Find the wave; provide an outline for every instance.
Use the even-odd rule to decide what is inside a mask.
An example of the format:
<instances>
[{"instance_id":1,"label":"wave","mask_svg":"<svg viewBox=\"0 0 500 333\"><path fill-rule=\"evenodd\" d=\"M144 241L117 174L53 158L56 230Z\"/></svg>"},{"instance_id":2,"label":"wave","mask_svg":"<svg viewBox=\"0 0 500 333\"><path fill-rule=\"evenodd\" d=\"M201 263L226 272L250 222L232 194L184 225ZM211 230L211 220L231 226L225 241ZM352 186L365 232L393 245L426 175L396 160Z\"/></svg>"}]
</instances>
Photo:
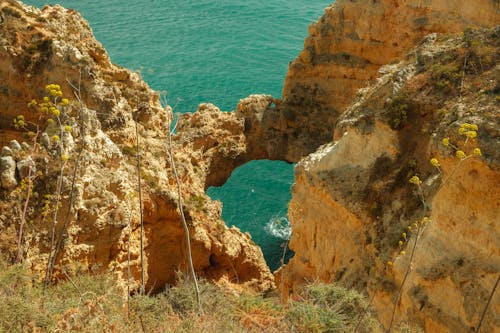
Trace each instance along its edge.
<instances>
[{"instance_id":1,"label":"wave","mask_svg":"<svg viewBox=\"0 0 500 333\"><path fill-rule=\"evenodd\" d=\"M289 240L292 234L292 229L289 221L287 217L281 216L273 216L268 222L265 227L266 232L277 238L285 240Z\"/></svg>"}]
</instances>

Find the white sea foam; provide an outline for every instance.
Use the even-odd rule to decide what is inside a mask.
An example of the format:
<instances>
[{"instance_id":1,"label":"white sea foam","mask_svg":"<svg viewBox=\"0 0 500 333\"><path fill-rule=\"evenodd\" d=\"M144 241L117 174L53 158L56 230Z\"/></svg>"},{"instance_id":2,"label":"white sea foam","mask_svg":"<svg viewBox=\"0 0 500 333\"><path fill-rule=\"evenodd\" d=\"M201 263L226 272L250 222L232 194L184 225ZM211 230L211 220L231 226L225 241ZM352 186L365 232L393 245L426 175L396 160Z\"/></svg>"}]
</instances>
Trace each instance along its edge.
<instances>
[{"instance_id":1,"label":"white sea foam","mask_svg":"<svg viewBox=\"0 0 500 333\"><path fill-rule=\"evenodd\" d=\"M265 227L266 232L277 238L285 240L289 240L292 233L292 229L289 221L286 217L282 216L273 216L268 222Z\"/></svg>"}]
</instances>

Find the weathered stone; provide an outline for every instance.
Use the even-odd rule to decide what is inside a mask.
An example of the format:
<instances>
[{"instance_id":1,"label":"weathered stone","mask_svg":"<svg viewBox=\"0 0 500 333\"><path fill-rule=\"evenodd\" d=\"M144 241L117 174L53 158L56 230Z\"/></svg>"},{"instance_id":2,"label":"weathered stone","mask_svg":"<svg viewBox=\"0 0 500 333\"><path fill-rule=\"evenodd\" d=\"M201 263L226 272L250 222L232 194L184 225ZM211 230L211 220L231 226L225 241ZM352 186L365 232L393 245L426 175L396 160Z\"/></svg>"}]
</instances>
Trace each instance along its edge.
<instances>
[{"instance_id":1,"label":"weathered stone","mask_svg":"<svg viewBox=\"0 0 500 333\"><path fill-rule=\"evenodd\" d=\"M419 40L432 33L461 33L468 28L492 27L498 24L498 4L490 0L465 1L455 0L422 1L416 0L404 1L384 0L336 0L325 12L319 20L311 25L301 53L289 66L283 89L282 104L283 115L289 137L287 159L296 161L332 139L337 118L351 102L358 90L377 77L380 66L390 63L404 56Z\"/></svg>"},{"instance_id":2,"label":"weathered stone","mask_svg":"<svg viewBox=\"0 0 500 333\"><path fill-rule=\"evenodd\" d=\"M0 177L2 188L8 190L12 189L17 185L17 181L15 175L16 168L16 164L14 160L11 156L2 156L0 159Z\"/></svg>"},{"instance_id":3,"label":"weathered stone","mask_svg":"<svg viewBox=\"0 0 500 333\"><path fill-rule=\"evenodd\" d=\"M13 156L13 152L12 149L7 146L3 146L0 155L3 156Z\"/></svg>"},{"instance_id":4,"label":"weathered stone","mask_svg":"<svg viewBox=\"0 0 500 333\"><path fill-rule=\"evenodd\" d=\"M44 131L41 135L40 142L43 147L48 150L51 148L51 141L49 135L45 132Z\"/></svg>"},{"instance_id":5,"label":"weathered stone","mask_svg":"<svg viewBox=\"0 0 500 333\"><path fill-rule=\"evenodd\" d=\"M11 148L13 152L17 152L21 150L22 150L22 148L18 141L17 140L13 140L11 141L10 142L9 147Z\"/></svg>"},{"instance_id":6,"label":"weathered stone","mask_svg":"<svg viewBox=\"0 0 500 333\"><path fill-rule=\"evenodd\" d=\"M29 174L29 170L31 167L31 175L34 175L36 172L36 167L35 163L31 157L32 156L29 156L17 162L17 168L19 176L22 179L26 178Z\"/></svg>"},{"instance_id":7,"label":"weathered stone","mask_svg":"<svg viewBox=\"0 0 500 333\"><path fill-rule=\"evenodd\" d=\"M30 150L31 148L31 146L27 143L23 141L21 144L22 149L26 151Z\"/></svg>"}]
</instances>

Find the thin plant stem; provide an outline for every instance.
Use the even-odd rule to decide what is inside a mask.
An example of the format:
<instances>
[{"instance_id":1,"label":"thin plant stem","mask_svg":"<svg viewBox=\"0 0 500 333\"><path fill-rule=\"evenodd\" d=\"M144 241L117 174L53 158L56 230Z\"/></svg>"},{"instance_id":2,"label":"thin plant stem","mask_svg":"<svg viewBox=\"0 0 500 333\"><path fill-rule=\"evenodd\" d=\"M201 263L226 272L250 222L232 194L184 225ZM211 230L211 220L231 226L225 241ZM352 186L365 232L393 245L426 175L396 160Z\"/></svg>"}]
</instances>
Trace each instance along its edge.
<instances>
[{"instance_id":1,"label":"thin plant stem","mask_svg":"<svg viewBox=\"0 0 500 333\"><path fill-rule=\"evenodd\" d=\"M394 322L398 304L399 304L404 286L411 271L412 267L413 260L415 256L417 245L423 229L419 223L418 225L415 240L412 248L409 261L405 271L405 274L402 281L397 293L392 312L391 319L387 332L390 332L392 328ZM421 220L425 217L428 208L423 192L421 185L419 183L418 187L418 191L421 203L422 203L423 207L422 215Z\"/></svg>"},{"instance_id":2,"label":"thin plant stem","mask_svg":"<svg viewBox=\"0 0 500 333\"><path fill-rule=\"evenodd\" d=\"M62 140L63 136L63 130L59 115L58 115L57 119L60 130L59 149L59 157L60 161L59 168L59 174L57 183L55 205L54 210L50 245L48 262L47 263L47 268L45 280L45 285L49 282L53 272L52 261L53 251L55 239L55 234L57 223L58 211L61 193L63 177L65 162L63 159L64 147Z\"/></svg>"},{"instance_id":3,"label":"thin plant stem","mask_svg":"<svg viewBox=\"0 0 500 333\"><path fill-rule=\"evenodd\" d=\"M450 175L445 179L443 181L440 187L439 186L439 190L446 185L456 172L462 163L467 160L473 157L473 155L470 155L466 157L462 159L461 159L452 171Z\"/></svg>"},{"instance_id":4,"label":"thin plant stem","mask_svg":"<svg viewBox=\"0 0 500 333\"><path fill-rule=\"evenodd\" d=\"M196 275L192 258L192 253L191 248L189 231L187 223L185 217L183 209L183 205L181 185L173 155L173 150L172 139L171 134L173 130L171 127L170 129L172 116L169 113L167 116L170 120L168 123L167 133L168 149L168 154L170 159L170 163L172 168L173 174L177 184L178 196L178 206L180 213L185 236L186 245L187 249L187 253L190 271L193 281L196 293L197 304L199 313L202 313L202 308L200 296L200 291ZM175 124L173 128L175 129Z\"/></svg>"},{"instance_id":5,"label":"thin plant stem","mask_svg":"<svg viewBox=\"0 0 500 333\"><path fill-rule=\"evenodd\" d=\"M409 261L404 276L397 294L396 298L392 312L391 319L387 332L391 331L393 325L398 304L399 304L403 289L403 288L412 269L412 265L413 261L416 251L417 244L420 237L423 232L423 228L419 223L417 230L415 241L413 245ZM448 182L458 169L463 162L470 158L474 155L469 155L459 161L450 174L447 178L443 180L438 189L438 191L442 189ZM418 187L418 191L420 200L423 206L422 218L424 218L427 212L428 208L423 192L421 185L419 183ZM441 175L443 174L439 167L438 170Z\"/></svg>"},{"instance_id":6,"label":"thin plant stem","mask_svg":"<svg viewBox=\"0 0 500 333\"><path fill-rule=\"evenodd\" d=\"M479 332L486 314L492 299L494 295L500 280L500 273L497 278L496 282L490 294L489 298L483 311L479 322L475 331L477 333Z\"/></svg>"},{"instance_id":7,"label":"thin plant stem","mask_svg":"<svg viewBox=\"0 0 500 333\"><path fill-rule=\"evenodd\" d=\"M400 301L403 289L403 288L412 269L412 264L414 256L415 256L416 248L420 235L421 228L419 224L416 236L415 241L413 245L410 257L405 273L404 277L398 290L391 317L391 320L387 332L390 332L392 328L394 321L397 308L398 305Z\"/></svg>"},{"instance_id":8,"label":"thin plant stem","mask_svg":"<svg viewBox=\"0 0 500 333\"><path fill-rule=\"evenodd\" d=\"M77 286L71 278L64 269L63 272L63 273L73 286L80 295L80 297L83 297L83 295L79 288Z\"/></svg>"},{"instance_id":9,"label":"thin plant stem","mask_svg":"<svg viewBox=\"0 0 500 333\"><path fill-rule=\"evenodd\" d=\"M73 170L72 177L70 193L68 207L63 225L57 241L54 253L52 259L51 266L54 267L59 252L62 246L64 235L70 220L71 214L74 198L74 193L76 182L77 174L82 156L83 152L85 149L85 141L84 137L85 133L85 127L84 122L81 115L83 107L81 99L80 90L80 85L78 91L73 93L77 99L80 106L80 112L79 116L80 120L81 135L82 139L80 148L76 158Z\"/></svg>"},{"instance_id":10,"label":"thin plant stem","mask_svg":"<svg viewBox=\"0 0 500 333\"><path fill-rule=\"evenodd\" d=\"M281 266L280 270L281 280L280 282L281 286L281 302L284 302L284 294L283 296L284 288L284 263L288 246L289 242L289 239L287 239L283 244L282 242L283 248L283 252L282 257L280 260Z\"/></svg>"},{"instance_id":11,"label":"thin plant stem","mask_svg":"<svg viewBox=\"0 0 500 333\"><path fill-rule=\"evenodd\" d=\"M33 169L31 163L28 167L28 174L27 178L28 182L27 191L26 197L21 215L20 227L19 232L17 246L17 256L16 260L18 263L23 260L22 247L23 230L26 219L28 205L31 197L32 181L33 183L32 175ZM33 159L33 162L38 149L37 141L40 131L39 125L40 117L38 122L36 125L36 130L35 135L33 139L33 149L31 155Z\"/></svg>"},{"instance_id":12,"label":"thin plant stem","mask_svg":"<svg viewBox=\"0 0 500 333\"><path fill-rule=\"evenodd\" d=\"M131 240L131 223L132 213L130 205L129 207L128 228L128 232L127 253L127 315L129 320L130 318L130 290L131 270L130 264L131 258L130 244Z\"/></svg>"},{"instance_id":13,"label":"thin plant stem","mask_svg":"<svg viewBox=\"0 0 500 333\"><path fill-rule=\"evenodd\" d=\"M357 332L369 309L374 299L375 295L375 292L370 299L367 305L363 311L356 324L356 325L353 330L352 333L356 333Z\"/></svg>"},{"instance_id":14,"label":"thin plant stem","mask_svg":"<svg viewBox=\"0 0 500 333\"><path fill-rule=\"evenodd\" d=\"M144 268L143 245L143 237L144 229L143 220L142 197L141 173L141 168L140 149L139 140L138 127L137 120L134 119L135 123L136 141L137 159L138 181L138 195L139 201L140 223L140 250L141 272L141 285L140 292L143 296L145 292L145 275Z\"/></svg>"}]
</instances>

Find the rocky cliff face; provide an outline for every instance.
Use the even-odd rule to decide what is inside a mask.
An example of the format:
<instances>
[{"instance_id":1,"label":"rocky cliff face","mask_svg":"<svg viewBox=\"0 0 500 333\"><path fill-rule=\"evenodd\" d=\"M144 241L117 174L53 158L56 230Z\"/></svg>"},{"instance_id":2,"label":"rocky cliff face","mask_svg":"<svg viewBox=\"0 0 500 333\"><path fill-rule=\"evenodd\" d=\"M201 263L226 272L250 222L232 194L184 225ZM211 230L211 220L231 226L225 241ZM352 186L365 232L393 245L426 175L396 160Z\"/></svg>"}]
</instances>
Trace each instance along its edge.
<instances>
[{"instance_id":1,"label":"rocky cliff face","mask_svg":"<svg viewBox=\"0 0 500 333\"><path fill-rule=\"evenodd\" d=\"M500 84L498 67L500 33L498 29L470 31L457 36L431 35L402 62L381 67L375 83L359 91L353 103L345 109L336 124L334 141L324 145L297 164L289 212L293 233L290 246L297 254L277 276L285 293L292 292L307 281L317 279L335 282L366 291L383 324L388 327L394 314L393 328L405 321L420 326L428 332L466 332L476 326L500 271L499 184L500 180L498 147L499 141L498 95ZM497 295L483 326L484 331L494 331L499 329ZM477 138L460 135L475 127L469 124L478 125ZM421 191L408 180L415 175L421 179ZM429 163L435 157L440 165L439 169ZM482 157L474 155L474 148L480 148ZM455 150L463 150L465 155L457 158ZM442 138L449 138L449 146L442 145Z\"/></svg>"},{"instance_id":2,"label":"rocky cliff face","mask_svg":"<svg viewBox=\"0 0 500 333\"><path fill-rule=\"evenodd\" d=\"M21 212L24 202L22 184L26 162L33 158L40 173L34 181L34 190L28 208L28 217L22 244L24 258L36 272L45 272L49 250L54 203L45 196L55 197L58 171L57 143L45 140L54 134L54 125L45 126L47 118L26 105L30 100L43 98L46 84L58 83L69 102L61 117L72 129L61 138L69 160L65 164L56 236L63 235L56 263L55 276L64 277L64 271L112 270L122 284L126 279L127 249L130 239L132 271L136 286L140 278L139 220L135 123L137 119L140 144L146 273L147 290L175 282L175 270L185 270L187 266L184 237L177 202L176 186L166 152L165 123L171 110L160 105L159 96L144 83L138 74L112 64L106 52L95 39L88 25L77 12L59 7L46 7L41 11L12 0L2 0L0 6L0 146L12 146L2 150L2 179L0 224L2 251L14 256ZM263 290L273 287L273 279L259 249L248 236L233 228L227 228L221 218L221 205L206 196L204 188L219 177L214 170L207 176L204 167L212 162L212 156L227 158L239 153L240 119L233 123L211 121L211 133L226 134L238 128L234 138L228 139L226 146L213 149L207 139L190 142L195 134L179 134L174 138L175 154L183 187L183 198L192 241L195 268L200 275L216 280L222 277ZM40 124L42 146L34 155L32 140L25 133L36 130L36 123ZM24 130L14 128L12 121L23 115ZM45 209L50 213L45 217L40 213ZM204 114L201 108L196 117Z\"/></svg>"},{"instance_id":3,"label":"rocky cliff face","mask_svg":"<svg viewBox=\"0 0 500 333\"><path fill-rule=\"evenodd\" d=\"M209 186L223 184L234 168L249 160L265 158L298 161L289 213L294 231L290 245L297 255L277 275L284 294L292 293L304 283L317 278L365 291L385 327L407 321L433 332L465 332L476 325L500 270L498 210L499 160L498 145L499 29L464 31L468 27L490 26L498 23L498 2L485 0L466 3L455 1L337 1L312 28L304 51L290 66L282 101L258 94L242 100L234 113L223 113L212 104L201 104L197 112L180 116L173 142L193 246L196 271L214 280L225 278L264 290L273 287L273 280L257 246L236 228L228 229L220 219L220 204L211 201L203 191ZM71 101L64 112L73 129L62 138L70 158L66 166L57 234L61 234L67 216L68 223L57 260L55 276L63 276L67 270L113 270L122 283L126 275L127 247L130 238L134 281L139 280L139 211L137 202L135 118L138 124L142 169L147 275L147 286L152 289L174 281L176 269L186 269L183 235L177 204L176 186L165 150L165 123L171 111L158 103L159 95L150 90L137 74L113 65L87 25L77 13L57 6L38 11L11 0L0 1L0 141L11 148L1 150L1 251L14 254L23 199L18 190L34 145L11 123L21 113L26 124L39 120L26 106L27 101L43 96L46 83L58 83ZM56 144L49 142L36 158L38 175L23 243L23 255L36 272L45 270L50 239L50 220L40 215L44 208L44 196L55 192L58 169L52 161ZM497 295L482 327L485 331L499 330ZM76 166L73 200L69 200L72 186L72 170ZM420 189L407 181L416 174L419 178ZM442 138L449 138L450 145L442 146ZM439 169L428 162L436 157ZM54 127L41 128L48 134ZM459 35L443 34L466 31Z\"/></svg>"},{"instance_id":4,"label":"rocky cliff face","mask_svg":"<svg viewBox=\"0 0 500 333\"><path fill-rule=\"evenodd\" d=\"M380 66L390 63L407 52L425 36L431 33L456 33L468 28L493 26L499 22L499 13L498 2L489 0L481 0L470 2L455 0L426 1L418 0L382 0L378 1L366 0L337 0L316 23L312 24L302 52L290 65L283 89L282 116L283 130L287 135L287 159L297 161L302 157L312 152L320 145L330 141L338 117L355 96L356 91L378 76Z\"/></svg>"}]
</instances>

